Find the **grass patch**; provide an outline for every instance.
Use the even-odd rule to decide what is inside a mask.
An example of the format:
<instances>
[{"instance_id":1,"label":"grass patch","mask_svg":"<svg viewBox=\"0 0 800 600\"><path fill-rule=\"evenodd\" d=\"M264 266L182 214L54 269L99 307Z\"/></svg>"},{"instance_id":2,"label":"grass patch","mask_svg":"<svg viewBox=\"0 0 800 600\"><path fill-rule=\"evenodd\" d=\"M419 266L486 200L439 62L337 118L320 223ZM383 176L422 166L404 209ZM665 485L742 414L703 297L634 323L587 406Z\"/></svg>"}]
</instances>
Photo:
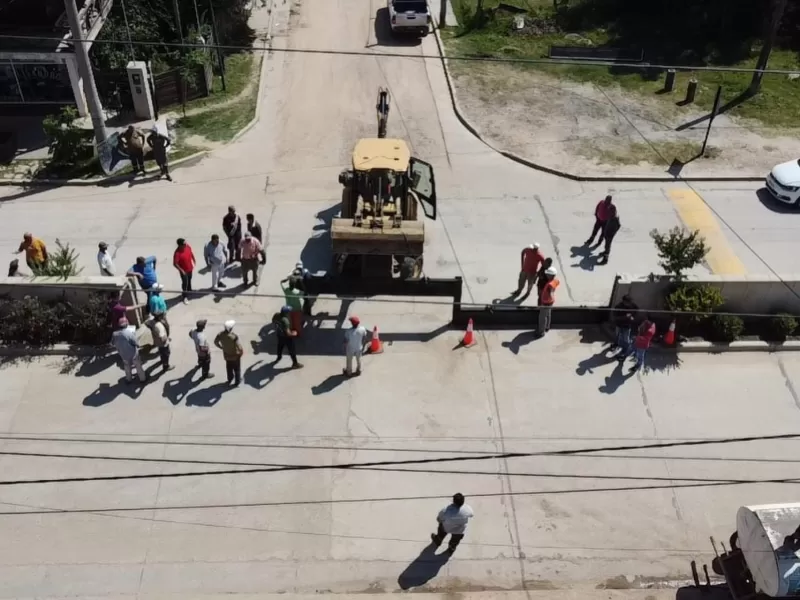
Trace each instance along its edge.
<instances>
[{"instance_id":1,"label":"grass patch","mask_svg":"<svg viewBox=\"0 0 800 600\"><path fill-rule=\"evenodd\" d=\"M606 144L598 143L591 140L585 140L574 148L576 153L590 159L595 159L601 164L617 166L634 165L641 163L670 165L675 159L685 164L695 159L702 160L698 156L701 149L701 143L686 141L656 141L651 144L640 142L626 144L622 142ZM718 158L722 153L720 149L714 146L707 146L705 158L710 159Z\"/></svg>"},{"instance_id":2,"label":"grass patch","mask_svg":"<svg viewBox=\"0 0 800 600\"><path fill-rule=\"evenodd\" d=\"M537 34L512 34L512 16L498 13L476 24L475 10L476 0L451 0L460 24L459 28L451 28L444 32L443 39L450 55L546 59L551 45L576 45L575 34L590 41L596 46L614 43L605 29L600 28L570 33L560 31ZM675 103L683 98L689 79L693 78L698 81L698 93L694 104L703 109L711 109L718 84L723 86L722 104L733 101L748 89L751 78L751 73L691 71L679 72L676 78L676 91L671 94L656 95L663 86L664 73L648 73L643 69L626 69L606 66L542 65L515 65L523 71L533 69L559 77L592 84L602 87L619 86L625 90L658 99L666 108L674 109ZM730 108L728 114L757 120L765 125L797 127L800 122L800 79L791 80L785 75L765 75L760 93ZM539 0L502 0L508 4L514 4L528 11L528 19L532 22L553 20L552 3ZM770 69L800 70L800 57L795 51L778 49L773 52L769 64ZM724 65L733 67L754 68L759 48L752 48L746 58ZM475 64L464 61L452 61L453 72L457 76L472 68ZM500 0L484 0L484 9L495 8Z\"/></svg>"},{"instance_id":3,"label":"grass patch","mask_svg":"<svg viewBox=\"0 0 800 600\"><path fill-rule=\"evenodd\" d=\"M252 70L254 63L258 59L250 51L228 55L225 60L226 70L225 74L226 90L222 89L222 77L217 74L213 76L211 94L204 98L199 98L186 103L186 110L200 109L231 100L243 92L252 79ZM182 106L169 107L170 111L178 112L182 111Z\"/></svg>"},{"instance_id":4,"label":"grass patch","mask_svg":"<svg viewBox=\"0 0 800 600\"><path fill-rule=\"evenodd\" d=\"M214 142L226 142L230 140L245 126L254 118L257 103L258 87L256 86L241 99L227 106L222 110L204 112L178 119L177 126L181 137L197 135Z\"/></svg>"}]
</instances>

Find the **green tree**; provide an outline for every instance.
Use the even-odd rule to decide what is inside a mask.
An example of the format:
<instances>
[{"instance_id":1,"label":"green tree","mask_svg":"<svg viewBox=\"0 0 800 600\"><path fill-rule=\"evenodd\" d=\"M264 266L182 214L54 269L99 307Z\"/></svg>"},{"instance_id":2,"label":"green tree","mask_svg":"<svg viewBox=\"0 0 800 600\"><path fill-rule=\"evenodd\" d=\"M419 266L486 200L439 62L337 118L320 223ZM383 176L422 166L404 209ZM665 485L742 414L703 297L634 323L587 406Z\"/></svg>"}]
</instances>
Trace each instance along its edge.
<instances>
[{"instance_id":1,"label":"green tree","mask_svg":"<svg viewBox=\"0 0 800 600\"><path fill-rule=\"evenodd\" d=\"M709 251L703 238L697 230L690 232L678 227L674 227L668 232L663 234L654 229L650 234L657 248L660 260L659 264L667 274L677 281L682 281L685 277L684 272L690 270L701 262Z\"/></svg>"},{"instance_id":2,"label":"green tree","mask_svg":"<svg viewBox=\"0 0 800 600\"><path fill-rule=\"evenodd\" d=\"M42 122L43 131L48 140L52 163L58 166L69 166L77 164L87 153L86 134L75 123L78 113L75 107L68 106L61 109L59 113L47 116Z\"/></svg>"}]
</instances>

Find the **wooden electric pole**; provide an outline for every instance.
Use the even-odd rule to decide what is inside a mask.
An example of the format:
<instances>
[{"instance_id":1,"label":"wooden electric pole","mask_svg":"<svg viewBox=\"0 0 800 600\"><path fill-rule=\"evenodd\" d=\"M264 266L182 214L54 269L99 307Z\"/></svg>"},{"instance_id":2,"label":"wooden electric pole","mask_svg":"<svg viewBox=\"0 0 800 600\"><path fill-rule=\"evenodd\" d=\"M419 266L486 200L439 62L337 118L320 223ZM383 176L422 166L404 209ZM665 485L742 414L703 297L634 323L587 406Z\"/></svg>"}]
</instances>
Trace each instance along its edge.
<instances>
[{"instance_id":1,"label":"wooden electric pole","mask_svg":"<svg viewBox=\"0 0 800 600\"><path fill-rule=\"evenodd\" d=\"M448 0L441 0L440 5L440 11L438 27L440 29L444 29L446 26L447 1Z\"/></svg>"},{"instance_id":2,"label":"wooden electric pole","mask_svg":"<svg viewBox=\"0 0 800 600\"><path fill-rule=\"evenodd\" d=\"M74 0L64 0L66 15L71 30L78 71L82 81L82 86L91 117L96 141L98 147L107 140L108 135L105 126L105 119L88 54L88 48L84 38L76 5Z\"/></svg>"},{"instance_id":3,"label":"wooden electric pole","mask_svg":"<svg viewBox=\"0 0 800 600\"><path fill-rule=\"evenodd\" d=\"M763 77L764 71L767 67L772 50L778 34L779 26L787 5L787 0L772 0L772 13L761 51L753 75L749 89L750 94L754 94L759 91Z\"/></svg>"}]
</instances>

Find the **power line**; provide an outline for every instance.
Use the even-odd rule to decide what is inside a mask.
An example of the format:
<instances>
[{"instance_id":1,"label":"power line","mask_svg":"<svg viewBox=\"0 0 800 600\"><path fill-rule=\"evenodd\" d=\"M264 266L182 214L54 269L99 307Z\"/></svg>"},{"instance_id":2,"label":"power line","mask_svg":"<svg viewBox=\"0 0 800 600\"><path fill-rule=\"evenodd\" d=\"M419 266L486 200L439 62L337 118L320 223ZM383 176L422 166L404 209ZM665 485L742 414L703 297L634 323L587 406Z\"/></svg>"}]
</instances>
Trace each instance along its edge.
<instances>
[{"instance_id":1,"label":"power line","mask_svg":"<svg viewBox=\"0 0 800 600\"><path fill-rule=\"evenodd\" d=\"M631 63L607 61L588 61L561 59L542 59L448 54L445 59L459 61L547 65L593 66L602 67L618 67L622 68L674 70L684 72L698 71L711 72L752 73L758 70L754 68L710 66L670 65L647 63ZM252 46L188 43L138 40L131 43L141 46L156 46L172 48L191 48L201 50L210 49L239 52L270 52L304 54L421 59L441 60L441 55L415 54L407 54L396 52L371 52L355 50L318 49L304 48L263 48ZM46 41L70 44L81 43L106 44L129 44L128 40L108 39L96 39L92 41L64 40L58 37L46 36L0 35L0 39L6 39L36 41ZM774 75L785 75L800 74L800 70L766 69L758 72Z\"/></svg>"},{"instance_id":2,"label":"power line","mask_svg":"<svg viewBox=\"0 0 800 600\"><path fill-rule=\"evenodd\" d=\"M6 486L107 481L147 479L169 479L208 476L269 473L293 471L332 470L357 470L375 467L395 467L401 465L420 465L485 460L505 460L516 458L551 456L585 455L596 452L614 452L644 449L660 449L678 447L710 445L772 440L797 439L800 434L780 434L768 436L755 436L714 440L702 440L671 442L663 442L640 445L625 445L529 452L510 452L488 453L476 455L382 461L374 461L333 464L302 464L260 467L249 469L232 469L209 471L188 471L169 473L147 473L143 474L56 478L44 479L0 480L0 487ZM735 484L758 483L758 480L725 480L726 483Z\"/></svg>"}]
</instances>

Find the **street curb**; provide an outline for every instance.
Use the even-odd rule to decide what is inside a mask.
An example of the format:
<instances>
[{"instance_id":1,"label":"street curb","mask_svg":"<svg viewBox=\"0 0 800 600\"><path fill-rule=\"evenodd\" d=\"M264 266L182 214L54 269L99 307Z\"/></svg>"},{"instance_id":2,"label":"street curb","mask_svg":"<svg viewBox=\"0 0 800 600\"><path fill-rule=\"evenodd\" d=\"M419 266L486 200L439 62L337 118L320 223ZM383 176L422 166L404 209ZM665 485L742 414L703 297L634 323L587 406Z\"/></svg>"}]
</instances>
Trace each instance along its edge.
<instances>
[{"instance_id":1,"label":"street curb","mask_svg":"<svg viewBox=\"0 0 800 600\"><path fill-rule=\"evenodd\" d=\"M745 340L727 343L704 341L690 341L680 342L674 346L664 346L657 342L652 345L649 351L664 354L693 353L702 353L717 354L729 352L766 352L770 353L800 351L800 341L788 341L781 343L756 340ZM614 340L614 332L610 323L606 323L601 326L602 331L607 335L609 340Z\"/></svg>"},{"instance_id":2,"label":"street curb","mask_svg":"<svg viewBox=\"0 0 800 600\"><path fill-rule=\"evenodd\" d=\"M689 183L718 182L764 182L764 176L752 177L680 177L654 176L581 176L542 165L531 161L512 152L503 150L494 146L483 137L476 126L469 121L462 110L458 101L455 86L453 82L445 52L444 45L439 33L438 20L434 16L434 23L433 30L443 67L454 112L461 124L480 141L493 151L517 163L535 170L559 177L579 182L663 182L676 183L685 182Z\"/></svg>"}]
</instances>

